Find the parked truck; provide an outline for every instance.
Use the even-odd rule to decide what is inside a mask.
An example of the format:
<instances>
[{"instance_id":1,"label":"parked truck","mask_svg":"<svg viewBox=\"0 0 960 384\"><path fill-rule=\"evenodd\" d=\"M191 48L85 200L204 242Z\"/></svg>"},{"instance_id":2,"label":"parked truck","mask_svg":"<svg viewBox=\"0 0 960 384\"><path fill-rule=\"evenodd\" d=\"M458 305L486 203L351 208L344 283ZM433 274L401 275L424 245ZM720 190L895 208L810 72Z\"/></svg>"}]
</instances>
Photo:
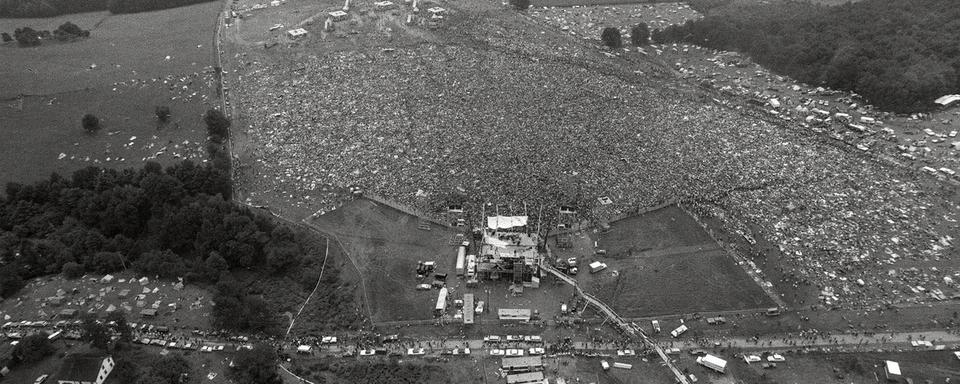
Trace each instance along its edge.
<instances>
[{"instance_id":1,"label":"parked truck","mask_svg":"<svg viewBox=\"0 0 960 384\"><path fill-rule=\"evenodd\" d=\"M718 357L708 354L697 358L697 363L720 373L724 373L727 361Z\"/></svg>"},{"instance_id":2,"label":"parked truck","mask_svg":"<svg viewBox=\"0 0 960 384\"><path fill-rule=\"evenodd\" d=\"M465 269L466 247L462 245L458 248L456 263L456 274L462 277L465 273Z\"/></svg>"}]
</instances>

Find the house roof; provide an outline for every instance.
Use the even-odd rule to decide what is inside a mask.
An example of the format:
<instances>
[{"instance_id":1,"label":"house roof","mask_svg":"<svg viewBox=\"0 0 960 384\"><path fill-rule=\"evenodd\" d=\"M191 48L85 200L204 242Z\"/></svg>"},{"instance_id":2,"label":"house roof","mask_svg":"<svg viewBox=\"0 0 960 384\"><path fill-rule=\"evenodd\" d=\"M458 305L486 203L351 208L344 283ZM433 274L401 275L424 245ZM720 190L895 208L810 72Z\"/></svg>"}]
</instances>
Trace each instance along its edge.
<instances>
[{"instance_id":1,"label":"house roof","mask_svg":"<svg viewBox=\"0 0 960 384\"><path fill-rule=\"evenodd\" d=\"M103 361L107 356L101 354L89 353L84 354L74 354L66 356L60 369L52 382L58 382L59 380L74 381L86 381L95 382Z\"/></svg>"}]
</instances>

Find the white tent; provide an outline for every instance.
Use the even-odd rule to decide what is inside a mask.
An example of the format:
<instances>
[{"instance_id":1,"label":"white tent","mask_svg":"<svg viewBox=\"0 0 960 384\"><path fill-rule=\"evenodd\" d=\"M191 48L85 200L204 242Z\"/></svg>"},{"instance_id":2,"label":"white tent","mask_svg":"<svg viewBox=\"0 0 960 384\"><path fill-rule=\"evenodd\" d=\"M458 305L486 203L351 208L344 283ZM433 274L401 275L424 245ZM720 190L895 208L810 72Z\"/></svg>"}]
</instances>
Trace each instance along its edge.
<instances>
[{"instance_id":1,"label":"white tent","mask_svg":"<svg viewBox=\"0 0 960 384\"><path fill-rule=\"evenodd\" d=\"M528 218L527 216L493 216L487 218L487 227L494 230L501 229L507 229L517 227L526 226Z\"/></svg>"},{"instance_id":2,"label":"white tent","mask_svg":"<svg viewBox=\"0 0 960 384\"><path fill-rule=\"evenodd\" d=\"M954 94L950 95L945 95L936 99L934 102L937 104L944 106L948 106L953 103L957 101L960 101L960 95Z\"/></svg>"}]
</instances>

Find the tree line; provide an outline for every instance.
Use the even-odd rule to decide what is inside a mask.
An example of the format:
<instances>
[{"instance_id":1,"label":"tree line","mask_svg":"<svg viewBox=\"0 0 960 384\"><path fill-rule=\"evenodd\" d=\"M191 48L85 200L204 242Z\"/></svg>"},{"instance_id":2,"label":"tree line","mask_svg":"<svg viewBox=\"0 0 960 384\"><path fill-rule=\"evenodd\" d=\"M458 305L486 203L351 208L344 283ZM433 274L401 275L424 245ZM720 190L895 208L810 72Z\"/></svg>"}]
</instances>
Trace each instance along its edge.
<instances>
[{"instance_id":1,"label":"tree line","mask_svg":"<svg viewBox=\"0 0 960 384\"><path fill-rule=\"evenodd\" d=\"M66 22L52 32L47 30L35 30L29 27L17 28L14 32L13 36L6 32L0 33L0 38L4 43L8 42L15 41L22 47L40 46L43 40L47 40L54 39L63 42L81 38L85 38L90 36L89 30L83 30L76 25L70 22Z\"/></svg>"},{"instance_id":2,"label":"tree line","mask_svg":"<svg viewBox=\"0 0 960 384\"><path fill-rule=\"evenodd\" d=\"M708 14L702 19L654 31L652 38L658 44L684 42L721 50L736 51L749 54L754 61L774 71L808 84L856 92L881 109L901 113L925 111L935 107L932 100L945 94L960 92L960 8L953 0L867 0L830 7L804 2L778 2L774 4L745 4L721 1L701 2Z\"/></svg>"},{"instance_id":3,"label":"tree line","mask_svg":"<svg viewBox=\"0 0 960 384\"><path fill-rule=\"evenodd\" d=\"M14 296L30 278L55 274L75 279L87 273L105 274L131 269L142 275L167 279L183 278L187 282L215 287L212 326L223 329L271 332L277 324L277 312L291 310L289 303L271 302L239 281L270 279L286 272L314 285L316 261L304 258L303 237L289 227L228 200L231 190L229 174L213 164L199 165L184 161L163 169L158 163L150 162L140 169L109 169L90 167L76 171L69 179L54 173L49 179L30 185L9 182L0 201L0 297ZM352 302L352 290L343 289L335 268L328 268L323 285L331 289L331 300L339 305ZM329 315L330 321L348 325L357 320L351 311ZM295 287L289 285L287 293L299 293ZM242 271L244 279L236 278L234 271Z\"/></svg>"},{"instance_id":4,"label":"tree line","mask_svg":"<svg viewBox=\"0 0 960 384\"><path fill-rule=\"evenodd\" d=\"M165 9L207 2L213 0L0 0L0 17L25 18L47 17L84 12L109 11L114 14L133 13Z\"/></svg>"}]
</instances>

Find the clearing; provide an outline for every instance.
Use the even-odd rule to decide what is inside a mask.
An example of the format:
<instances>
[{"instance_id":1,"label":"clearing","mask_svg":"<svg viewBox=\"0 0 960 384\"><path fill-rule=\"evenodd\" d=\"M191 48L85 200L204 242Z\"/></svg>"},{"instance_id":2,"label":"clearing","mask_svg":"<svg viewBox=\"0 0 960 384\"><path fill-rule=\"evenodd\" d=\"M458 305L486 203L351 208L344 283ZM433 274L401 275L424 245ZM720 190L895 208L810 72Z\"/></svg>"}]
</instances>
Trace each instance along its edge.
<instances>
[{"instance_id":1,"label":"clearing","mask_svg":"<svg viewBox=\"0 0 960 384\"><path fill-rule=\"evenodd\" d=\"M206 157L203 146L206 135L201 114L217 104L212 37L221 3L212 2L159 11L120 15L98 12L60 16L42 19L0 19L0 31L11 33L17 28L27 26L37 29L51 30L68 20L91 32L91 37L69 43L46 41L40 47L20 48L14 42L0 45L0 97L0 128L8 135L0 146L0 163L17 165L0 168L0 182L32 182L46 177L52 172L67 174L77 169L92 165L108 167L138 167L145 160L154 160L166 165L182 159L193 159L200 163ZM94 134L86 134L80 126L80 117L90 112L101 119L102 130ZM172 112L170 122L159 127L153 109L160 105L169 106ZM175 24L178 33L170 33Z\"/></svg>"}]
</instances>

